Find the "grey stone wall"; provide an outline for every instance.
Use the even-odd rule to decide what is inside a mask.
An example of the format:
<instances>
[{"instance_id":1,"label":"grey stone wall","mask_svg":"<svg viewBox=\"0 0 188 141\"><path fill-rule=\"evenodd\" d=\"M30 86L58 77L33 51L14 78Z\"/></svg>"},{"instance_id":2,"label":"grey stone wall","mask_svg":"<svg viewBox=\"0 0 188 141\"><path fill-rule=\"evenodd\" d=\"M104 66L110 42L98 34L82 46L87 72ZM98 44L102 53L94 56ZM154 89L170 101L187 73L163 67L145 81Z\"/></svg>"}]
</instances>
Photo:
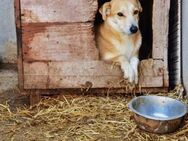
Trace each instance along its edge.
<instances>
[{"instance_id":1,"label":"grey stone wall","mask_svg":"<svg viewBox=\"0 0 188 141\"><path fill-rule=\"evenodd\" d=\"M15 63L16 61L17 53L16 36L15 26L14 13L14 4L13 0L0 0L0 62L7 63Z\"/></svg>"}]
</instances>

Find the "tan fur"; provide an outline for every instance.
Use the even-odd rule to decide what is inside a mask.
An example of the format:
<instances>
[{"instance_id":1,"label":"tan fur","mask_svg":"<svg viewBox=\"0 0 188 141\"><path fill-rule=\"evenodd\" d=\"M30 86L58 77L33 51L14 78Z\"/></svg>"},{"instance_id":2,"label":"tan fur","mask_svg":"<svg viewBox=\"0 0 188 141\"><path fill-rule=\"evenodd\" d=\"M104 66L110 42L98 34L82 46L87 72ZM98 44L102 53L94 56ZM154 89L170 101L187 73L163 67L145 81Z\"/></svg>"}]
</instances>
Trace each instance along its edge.
<instances>
[{"instance_id":1,"label":"tan fur","mask_svg":"<svg viewBox=\"0 0 188 141\"><path fill-rule=\"evenodd\" d=\"M119 63L123 72L124 72L124 78L128 79L131 83L132 82L138 83L138 74L137 69L138 65L137 61L138 57L139 49L141 45L141 41L142 39L141 34L139 30L134 34L129 34L128 31L129 27L127 27L127 25L129 26L131 22L138 25L139 18L139 14L135 15L133 14L135 10L142 11L142 8L139 1L137 0L112 0L111 2L107 2L100 8L100 12L102 15L104 22L99 27L97 33L97 45L99 49L101 59L107 61L111 61ZM119 12L121 12L126 16L120 17L117 14Z\"/></svg>"}]
</instances>

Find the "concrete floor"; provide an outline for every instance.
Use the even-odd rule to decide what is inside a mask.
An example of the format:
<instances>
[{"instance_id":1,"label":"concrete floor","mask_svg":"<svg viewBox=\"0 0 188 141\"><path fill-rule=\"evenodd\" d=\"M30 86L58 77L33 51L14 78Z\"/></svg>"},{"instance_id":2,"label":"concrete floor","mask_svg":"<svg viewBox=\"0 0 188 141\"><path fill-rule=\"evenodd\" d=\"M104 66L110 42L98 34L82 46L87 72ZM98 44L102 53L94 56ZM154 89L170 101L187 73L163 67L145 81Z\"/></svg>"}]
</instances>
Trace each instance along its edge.
<instances>
[{"instance_id":1,"label":"concrete floor","mask_svg":"<svg viewBox=\"0 0 188 141\"><path fill-rule=\"evenodd\" d=\"M18 83L17 76L17 69L16 65L12 64L1 64L0 67L0 93L3 93L11 89L15 89L16 88Z\"/></svg>"},{"instance_id":2,"label":"concrete floor","mask_svg":"<svg viewBox=\"0 0 188 141\"><path fill-rule=\"evenodd\" d=\"M6 104L7 101L11 106L13 108L19 106L28 105L29 101L28 97L20 95L18 87L18 77L17 68L15 64L0 64L0 103L2 104Z\"/></svg>"}]
</instances>

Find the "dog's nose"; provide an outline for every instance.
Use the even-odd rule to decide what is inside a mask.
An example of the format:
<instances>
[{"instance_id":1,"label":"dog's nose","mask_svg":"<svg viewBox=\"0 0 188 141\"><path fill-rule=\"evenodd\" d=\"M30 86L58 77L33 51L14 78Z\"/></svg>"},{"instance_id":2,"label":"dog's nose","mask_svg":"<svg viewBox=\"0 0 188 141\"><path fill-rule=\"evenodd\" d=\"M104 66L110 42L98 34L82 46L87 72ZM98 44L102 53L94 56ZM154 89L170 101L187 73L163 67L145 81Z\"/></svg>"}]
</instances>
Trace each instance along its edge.
<instances>
[{"instance_id":1,"label":"dog's nose","mask_svg":"<svg viewBox=\"0 0 188 141\"><path fill-rule=\"evenodd\" d=\"M130 32L134 34L135 33L138 31L138 27L133 25L132 25L130 29Z\"/></svg>"}]
</instances>

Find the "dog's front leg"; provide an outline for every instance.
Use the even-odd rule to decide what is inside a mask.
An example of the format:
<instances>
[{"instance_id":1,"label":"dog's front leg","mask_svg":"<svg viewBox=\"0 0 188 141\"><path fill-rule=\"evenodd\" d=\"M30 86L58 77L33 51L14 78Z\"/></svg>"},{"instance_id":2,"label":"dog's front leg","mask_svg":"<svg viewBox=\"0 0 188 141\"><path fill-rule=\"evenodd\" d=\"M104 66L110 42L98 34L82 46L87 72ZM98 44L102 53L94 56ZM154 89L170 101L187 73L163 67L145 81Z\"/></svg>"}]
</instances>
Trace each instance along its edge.
<instances>
[{"instance_id":1,"label":"dog's front leg","mask_svg":"<svg viewBox=\"0 0 188 141\"><path fill-rule=\"evenodd\" d=\"M132 66L134 73L134 80L135 84L138 84L138 70L139 60L137 56L133 56L135 57L132 57L130 61L130 65Z\"/></svg>"},{"instance_id":2,"label":"dog's front leg","mask_svg":"<svg viewBox=\"0 0 188 141\"><path fill-rule=\"evenodd\" d=\"M122 70L124 74L124 79L128 79L128 81L132 83L134 80L134 71L131 65L130 64L129 60L125 57L123 56L119 56L117 61L119 62Z\"/></svg>"}]
</instances>

